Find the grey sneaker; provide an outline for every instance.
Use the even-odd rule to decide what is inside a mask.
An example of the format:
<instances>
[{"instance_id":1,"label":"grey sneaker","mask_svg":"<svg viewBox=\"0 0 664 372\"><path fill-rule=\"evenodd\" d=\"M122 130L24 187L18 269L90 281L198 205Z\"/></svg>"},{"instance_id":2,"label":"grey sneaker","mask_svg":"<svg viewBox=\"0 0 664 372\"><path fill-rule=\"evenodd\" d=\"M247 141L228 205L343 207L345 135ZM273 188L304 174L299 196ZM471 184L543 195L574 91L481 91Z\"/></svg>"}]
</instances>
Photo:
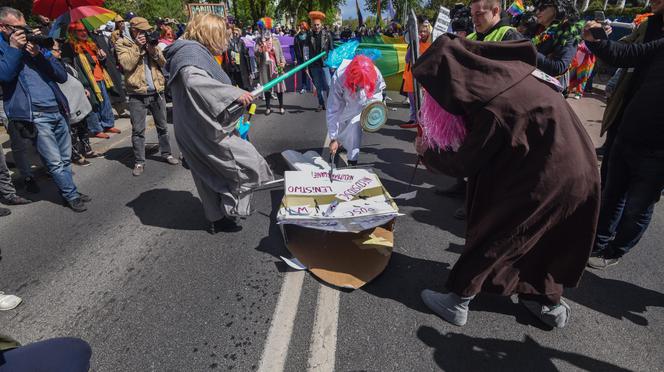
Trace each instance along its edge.
<instances>
[{"instance_id":1,"label":"grey sneaker","mask_svg":"<svg viewBox=\"0 0 664 372\"><path fill-rule=\"evenodd\" d=\"M617 265L620 261L620 259L618 258L607 258L599 256L600 257L590 257L586 265L592 268L602 270L607 268L611 266Z\"/></svg>"},{"instance_id":2,"label":"grey sneaker","mask_svg":"<svg viewBox=\"0 0 664 372\"><path fill-rule=\"evenodd\" d=\"M451 292L446 294L440 293L427 289L426 289L421 292L421 297L423 301L428 308L448 322L458 326L462 326L466 324L468 315L469 308L468 306L473 297L466 298L462 298Z\"/></svg>"},{"instance_id":3,"label":"grey sneaker","mask_svg":"<svg viewBox=\"0 0 664 372\"><path fill-rule=\"evenodd\" d=\"M169 164L174 165L178 165L179 163L179 162L176 158L171 155L167 155L169 156L165 157L165 161Z\"/></svg>"},{"instance_id":4,"label":"grey sneaker","mask_svg":"<svg viewBox=\"0 0 664 372\"><path fill-rule=\"evenodd\" d=\"M135 165L132 172L133 176L140 176L143 174L144 170L144 165L142 164L135 164Z\"/></svg>"},{"instance_id":5,"label":"grey sneaker","mask_svg":"<svg viewBox=\"0 0 664 372\"><path fill-rule=\"evenodd\" d=\"M543 322L548 325L555 328L563 328L568 322L571 315L571 308L561 297L560 304L553 306L543 305L538 302L530 300L519 300L530 312Z\"/></svg>"}]
</instances>

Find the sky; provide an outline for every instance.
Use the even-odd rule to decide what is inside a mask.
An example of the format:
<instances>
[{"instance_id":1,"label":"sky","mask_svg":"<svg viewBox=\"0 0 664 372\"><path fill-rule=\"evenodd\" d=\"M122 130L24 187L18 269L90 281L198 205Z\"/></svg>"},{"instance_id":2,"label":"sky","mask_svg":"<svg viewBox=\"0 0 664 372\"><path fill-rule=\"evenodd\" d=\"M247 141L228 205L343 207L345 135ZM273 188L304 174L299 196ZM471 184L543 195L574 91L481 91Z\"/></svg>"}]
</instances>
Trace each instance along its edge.
<instances>
[{"instance_id":1,"label":"sky","mask_svg":"<svg viewBox=\"0 0 664 372\"><path fill-rule=\"evenodd\" d=\"M351 18L357 18L357 14L356 9L355 0L346 0L346 4L341 7L342 16L343 20ZM372 14L368 11L364 9L365 4L365 0L358 0L363 17L365 18ZM387 0L382 1L382 6L386 6Z\"/></svg>"}]
</instances>

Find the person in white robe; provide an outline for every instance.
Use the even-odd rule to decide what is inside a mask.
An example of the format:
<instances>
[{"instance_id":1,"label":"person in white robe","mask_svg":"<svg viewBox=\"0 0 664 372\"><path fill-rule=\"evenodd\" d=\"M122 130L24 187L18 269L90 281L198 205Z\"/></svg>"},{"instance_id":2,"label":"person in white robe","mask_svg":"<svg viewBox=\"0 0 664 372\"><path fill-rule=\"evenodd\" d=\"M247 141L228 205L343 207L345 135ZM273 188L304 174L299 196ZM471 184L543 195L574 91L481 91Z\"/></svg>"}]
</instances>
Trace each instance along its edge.
<instances>
[{"instance_id":1,"label":"person in white robe","mask_svg":"<svg viewBox=\"0 0 664 372\"><path fill-rule=\"evenodd\" d=\"M212 56L222 54L227 44L227 34L224 18L211 14L198 14L189 22L183 37L164 49L167 60L168 83L172 92L174 132L178 145L191 172L207 218L211 223L209 232L214 233L221 231L237 231L241 229L238 219L250 215L252 189L274 178L267 163L251 143L241 138L235 129L236 120L227 109L236 102L246 106L253 100L251 94L232 85L230 80Z\"/></svg>"},{"instance_id":2,"label":"person in white robe","mask_svg":"<svg viewBox=\"0 0 664 372\"><path fill-rule=\"evenodd\" d=\"M362 140L362 128L360 122L361 113L370 103L383 100L383 95L386 85L381 73L368 56L358 55L351 60L344 60L333 76L327 106L326 119L330 143L329 148L331 154L335 155L341 145L347 150L348 164L352 166L357 164Z\"/></svg>"}]
</instances>

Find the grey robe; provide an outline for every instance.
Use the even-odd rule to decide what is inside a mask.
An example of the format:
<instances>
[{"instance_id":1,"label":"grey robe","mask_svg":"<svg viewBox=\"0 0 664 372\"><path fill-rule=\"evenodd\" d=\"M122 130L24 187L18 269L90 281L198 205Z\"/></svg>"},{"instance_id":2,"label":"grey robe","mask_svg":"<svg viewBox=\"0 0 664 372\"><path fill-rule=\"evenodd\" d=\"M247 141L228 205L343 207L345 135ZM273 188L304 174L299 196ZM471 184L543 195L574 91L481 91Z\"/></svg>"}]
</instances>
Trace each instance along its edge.
<instances>
[{"instance_id":1,"label":"grey robe","mask_svg":"<svg viewBox=\"0 0 664 372\"><path fill-rule=\"evenodd\" d=\"M251 193L239 195L241 190L248 190L273 179L272 173L267 163L250 142L243 140L233 132L235 123L223 122L225 109L245 91L230 85L226 85L212 78L203 70L193 66L182 67L170 86L173 102L174 132L179 147L190 168L208 220L215 221L225 216L249 216Z\"/></svg>"}]
</instances>

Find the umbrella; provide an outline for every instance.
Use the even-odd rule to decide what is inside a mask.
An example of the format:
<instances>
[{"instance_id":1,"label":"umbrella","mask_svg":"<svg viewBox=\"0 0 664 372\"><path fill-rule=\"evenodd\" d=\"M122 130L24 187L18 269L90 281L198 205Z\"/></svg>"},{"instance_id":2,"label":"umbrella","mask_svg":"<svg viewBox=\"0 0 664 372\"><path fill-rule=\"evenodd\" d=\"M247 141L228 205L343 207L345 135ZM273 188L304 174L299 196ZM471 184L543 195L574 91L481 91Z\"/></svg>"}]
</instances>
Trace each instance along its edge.
<instances>
[{"instance_id":1,"label":"umbrella","mask_svg":"<svg viewBox=\"0 0 664 372\"><path fill-rule=\"evenodd\" d=\"M110 10L97 6L81 6L66 12L56 19L53 24L49 33L49 36L55 38L64 38L67 33L67 29L70 23L79 21L83 23L88 30L92 31L107 23L115 18L116 13Z\"/></svg>"},{"instance_id":2,"label":"umbrella","mask_svg":"<svg viewBox=\"0 0 664 372\"><path fill-rule=\"evenodd\" d=\"M55 19L73 8L84 6L94 5L99 6L103 4L105 0L35 0L33 6L32 13L41 15L51 19Z\"/></svg>"}]
</instances>

